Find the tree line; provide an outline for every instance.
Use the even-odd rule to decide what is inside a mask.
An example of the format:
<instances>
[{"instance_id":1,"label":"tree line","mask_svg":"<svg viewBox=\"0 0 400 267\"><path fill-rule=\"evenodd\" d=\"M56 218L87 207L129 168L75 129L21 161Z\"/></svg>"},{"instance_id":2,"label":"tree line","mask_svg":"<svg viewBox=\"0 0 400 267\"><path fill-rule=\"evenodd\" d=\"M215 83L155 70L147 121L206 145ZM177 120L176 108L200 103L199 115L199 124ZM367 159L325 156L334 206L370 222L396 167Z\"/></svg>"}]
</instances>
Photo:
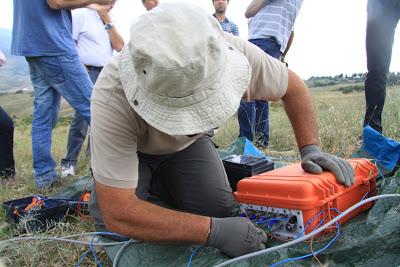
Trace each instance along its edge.
<instances>
[{"instance_id":1,"label":"tree line","mask_svg":"<svg viewBox=\"0 0 400 267\"><path fill-rule=\"evenodd\" d=\"M351 75L343 74L339 74L335 76L313 76L306 80L305 81L308 87L319 87L330 86L339 84L354 83L359 83L364 82L367 76L367 73L355 73ZM400 72L389 72L388 75L387 83L389 86L392 85L399 85L400 83Z\"/></svg>"}]
</instances>

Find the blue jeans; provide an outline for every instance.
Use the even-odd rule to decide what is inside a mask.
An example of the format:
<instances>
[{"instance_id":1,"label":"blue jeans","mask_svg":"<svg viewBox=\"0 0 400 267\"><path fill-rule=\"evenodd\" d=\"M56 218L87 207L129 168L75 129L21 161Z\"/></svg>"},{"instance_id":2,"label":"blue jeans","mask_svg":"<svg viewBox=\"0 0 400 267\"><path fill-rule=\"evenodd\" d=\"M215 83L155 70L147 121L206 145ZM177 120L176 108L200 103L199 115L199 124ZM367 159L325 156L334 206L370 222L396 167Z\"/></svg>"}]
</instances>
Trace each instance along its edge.
<instances>
[{"instance_id":1,"label":"blue jeans","mask_svg":"<svg viewBox=\"0 0 400 267\"><path fill-rule=\"evenodd\" d=\"M389 69L392 53L392 46L393 46L395 30L400 18L400 1L396 0L369 0L367 8L366 50L367 56L367 64L368 72L365 84L366 111L364 121L364 126L369 125L377 131L382 133L382 129L381 118L386 95L387 76Z\"/></svg>"},{"instance_id":2,"label":"blue jeans","mask_svg":"<svg viewBox=\"0 0 400 267\"><path fill-rule=\"evenodd\" d=\"M239 136L243 136L252 141L258 141L264 145L264 146L268 146L269 140L269 110L268 101L262 100L249 101L241 100L238 112L239 130ZM250 42L256 45L260 48L266 53L275 58L279 58L281 56L280 45L275 42L275 39L251 39Z\"/></svg>"},{"instance_id":3,"label":"blue jeans","mask_svg":"<svg viewBox=\"0 0 400 267\"><path fill-rule=\"evenodd\" d=\"M77 112L75 112L74 117L71 124L68 137L67 150L66 158L62 159L61 164L66 166L71 165L75 166L82 146L84 142L87 135L88 128L88 124L82 116ZM94 85L99 75L101 71L101 68L88 67L87 71L91 80ZM89 147L88 143L87 153L90 153Z\"/></svg>"},{"instance_id":4,"label":"blue jeans","mask_svg":"<svg viewBox=\"0 0 400 267\"><path fill-rule=\"evenodd\" d=\"M33 163L36 185L40 188L50 185L58 178L55 169L56 164L51 154L52 130L56 125L58 119L60 108L60 100L61 96L90 124L90 99L92 88L92 84L87 73L83 67L77 54L75 55L33 57L26 57L30 70L31 79L34 89L34 108L32 124L32 143Z\"/></svg>"}]
</instances>

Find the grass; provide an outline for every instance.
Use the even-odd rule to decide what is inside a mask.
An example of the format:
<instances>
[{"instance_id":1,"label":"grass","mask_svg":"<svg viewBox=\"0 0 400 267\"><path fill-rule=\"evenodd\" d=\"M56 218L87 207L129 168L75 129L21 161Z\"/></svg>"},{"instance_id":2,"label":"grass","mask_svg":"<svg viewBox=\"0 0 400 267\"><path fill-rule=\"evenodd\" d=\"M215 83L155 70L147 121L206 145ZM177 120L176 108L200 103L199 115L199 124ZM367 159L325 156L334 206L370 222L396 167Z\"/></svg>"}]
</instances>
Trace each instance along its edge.
<instances>
[{"instance_id":1,"label":"grass","mask_svg":"<svg viewBox=\"0 0 400 267\"><path fill-rule=\"evenodd\" d=\"M364 94L359 92L345 94L335 91L317 89L312 91L312 96L318 115L318 121L321 144L324 151L342 156L347 157L360 145L358 139L362 132L362 124L364 112ZM3 182L0 188L0 202L39 193L34 184L31 147L31 118L33 97L28 94L0 95L0 105L12 115L15 121L15 137L14 152L16 160L17 175L14 180L7 183ZM0 258L10 266L71 266L76 264L79 257L87 248L55 242L34 241L36 242L22 242L14 244L6 248L0 248ZM270 114L270 146L264 151L269 155L283 155L298 156L298 151L290 124L283 110L282 103L271 103ZM400 101L400 87L390 87L387 93L385 108L383 116L384 134L391 138L400 140L400 109L398 105ZM71 118L73 111L64 102L60 118L60 122L53 132L53 145L52 150L54 159L58 162L65 156L67 135ZM60 223L57 227L39 236L63 236L95 230L93 223L76 217L69 217L66 223ZM225 147L237 137L238 129L237 118L232 118L219 128L214 140L220 147ZM8 239L17 236L26 235L19 232L5 221L5 211L0 209L0 240ZM81 153L77 168L77 175L89 175L89 160ZM107 258L104 251L98 253L104 266L111 266L111 262ZM58 190L72 182L77 178L69 178L58 184L54 190ZM95 266L94 262L89 255L81 266ZM42 192L48 195L52 192Z\"/></svg>"}]
</instances>

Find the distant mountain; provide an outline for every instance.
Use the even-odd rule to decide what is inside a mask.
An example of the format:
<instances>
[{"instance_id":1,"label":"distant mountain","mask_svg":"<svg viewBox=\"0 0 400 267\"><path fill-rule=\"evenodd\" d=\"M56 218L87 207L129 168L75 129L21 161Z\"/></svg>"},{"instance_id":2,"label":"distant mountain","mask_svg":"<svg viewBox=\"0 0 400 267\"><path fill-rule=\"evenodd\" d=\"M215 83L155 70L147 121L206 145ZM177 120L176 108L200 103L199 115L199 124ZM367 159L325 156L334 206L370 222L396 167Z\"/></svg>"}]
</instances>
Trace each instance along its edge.
<instances>
[{"instance_id":1,"label":"distant mountain","mask_svg":"<svg viewBox=\"0 0 400 267\"><path fill-rule=\"evenodd\" d=\"M24 88L30 88L32 87L30 79L28 65L24 57L16 56L11 56L10 52L11 48L12 30L0 28L0 50L6 55L7 59L6 65L0 68L0 92L11 91L17 91Z\"/></svg>"}]
</instances>

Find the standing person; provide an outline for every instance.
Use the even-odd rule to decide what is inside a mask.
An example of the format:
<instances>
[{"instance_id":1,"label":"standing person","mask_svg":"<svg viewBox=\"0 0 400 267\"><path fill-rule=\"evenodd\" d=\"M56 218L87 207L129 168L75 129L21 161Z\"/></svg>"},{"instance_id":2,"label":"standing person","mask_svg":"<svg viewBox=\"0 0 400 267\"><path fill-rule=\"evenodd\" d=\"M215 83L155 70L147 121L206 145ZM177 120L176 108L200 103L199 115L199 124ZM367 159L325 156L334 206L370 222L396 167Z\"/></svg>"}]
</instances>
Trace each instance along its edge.
<instances>
[{"instance_id":1,"label":"standing person","mask_svg":"<svg viewBox=\"0 0 400 267\"><path fill-rule=\"evenodd\" d=\"M184 2L178 3L165 3L139 17L136 23L132 24L129 44L105 66L94 88L92 99L91 158L94 180L89 206L98 230L103 229L148 242L168 244L195 244L212 246L233 257L263 249L267 240L265 232L255 226L248 218L228 217L233 203L232 192L221 160L207 132L225 122L236 112L243 95L246 91L251 99L282 100L287 114L292 124L305 171L320 175L323 170L332 171L339 182L349 186L354 183L354 173L349 163L341 158L322 152L319 146L316 116L307 87L297 75L250 43L222 30L218 21L202 9ZM171 31L178 24L179 30Z\"/></svg>"},{"instance_id":2,"label":"standing person","mask_svg":"<svg viewBox=\"0 0 400 267\"><path fill-rule=\"evenodd\" d=\"M224 31L232 34L236 36L239 36L239 29L237 25L229 20L228 19L225 14L226 12L227 7L229 3L229 0L212 0L215 11L213 15L220 23Z\"/></svg>"},{"instance_id":3,"label":"standing person","mask_svg":"<svg viewBox=\"0 0 400 267\"><path fill-rule=\"evenodd\" d=\"M110 13L114 3L109 9L98 11L88 8L77 9L72 11L72 19L73 37L76 43L76 48L80 59L86 69L93 84L95 83L104 65L111 59L114 49L118 52L123 48L124 42L111 18ZM88 124L82 116L76 111L69 131L66 157L61 162L61 177L65 177L69 175L75 175L75 166L83 143L86 137L88 129Z\"/></svg>"},{"instance_id":4,"label":"standing person","mask_svg":"<svg viewBox=\"0 0 400 267\"><path fill-rule=\"evenodd\" d=\"M0 106L0 178L11 178L15 176L15 165L13 149L14 138L14 125L12 120L5 110ZM0 49L0 68L6 63L6 57Z\"/></svg>"},{"instance_id":5,"label":"standing person","mask_svg":"<svg viewBox=\"0 0 400 267\"><path fill-rule=\"evenodd\" d=\"M37 0L33 1L19 0L14 0L14 6L12 48L12 54L25 57L29 66L31 79L34 89L34 108L32 124L32 146L34 174L37 187L42 189L51 185L59 178L55 170L56 164L51 154L52 130L56 125L60 108L60 99L62 95L72 107L89 123L90 119L90 99L92 88L92 83L77 54L72 36L72 25L70 9L88 6L99 9L108 8L114 0Z\"/></svg>"},{"instance_id":6,"label":"standing person","mask_svg":"<svg viewBox=\"0 0 400 267\"><path fill-rule=\"evenodd\" d=\"M249 20L249 34L248 38L250 42L261 48L264 52L273 57L284 61L284 58L291 44L293 37L293 27L300 8L302 4L302 0L276 0L272 1L266 0L253 0L246 10L245 15ZM263 100L249 101L243 99L238 111L239 127L239 136L244 136L248 139L263 147L267 147L269 143L269 109L268 102Z\"/></svg>"},{"instance_id":7,"label":"standing person","mask_svg":"<svg viewBox=\"0 0 400 267\"><path fill-rule=\"evenodd\" d=\"M396 27L400 19L400 1L396 0L368 0L367 9L366 45L367 63L368 74L365 83L365 91L366 109L364 121L364 127L368 125L380 133L382 133L382 113L384 106L386 94L387 77L390 65L395 32Z\"/></svg>"},{"instance_id":8,"label":"standing person","mask_svg":"<svg viewBox=\"0 0 400 267\"><path fill-rule=\"evenodd\" d=\"M149 11L151 10L159 4L159 0L142 0L142 3L146 10Z\"/></svg>"}]
</instances>

